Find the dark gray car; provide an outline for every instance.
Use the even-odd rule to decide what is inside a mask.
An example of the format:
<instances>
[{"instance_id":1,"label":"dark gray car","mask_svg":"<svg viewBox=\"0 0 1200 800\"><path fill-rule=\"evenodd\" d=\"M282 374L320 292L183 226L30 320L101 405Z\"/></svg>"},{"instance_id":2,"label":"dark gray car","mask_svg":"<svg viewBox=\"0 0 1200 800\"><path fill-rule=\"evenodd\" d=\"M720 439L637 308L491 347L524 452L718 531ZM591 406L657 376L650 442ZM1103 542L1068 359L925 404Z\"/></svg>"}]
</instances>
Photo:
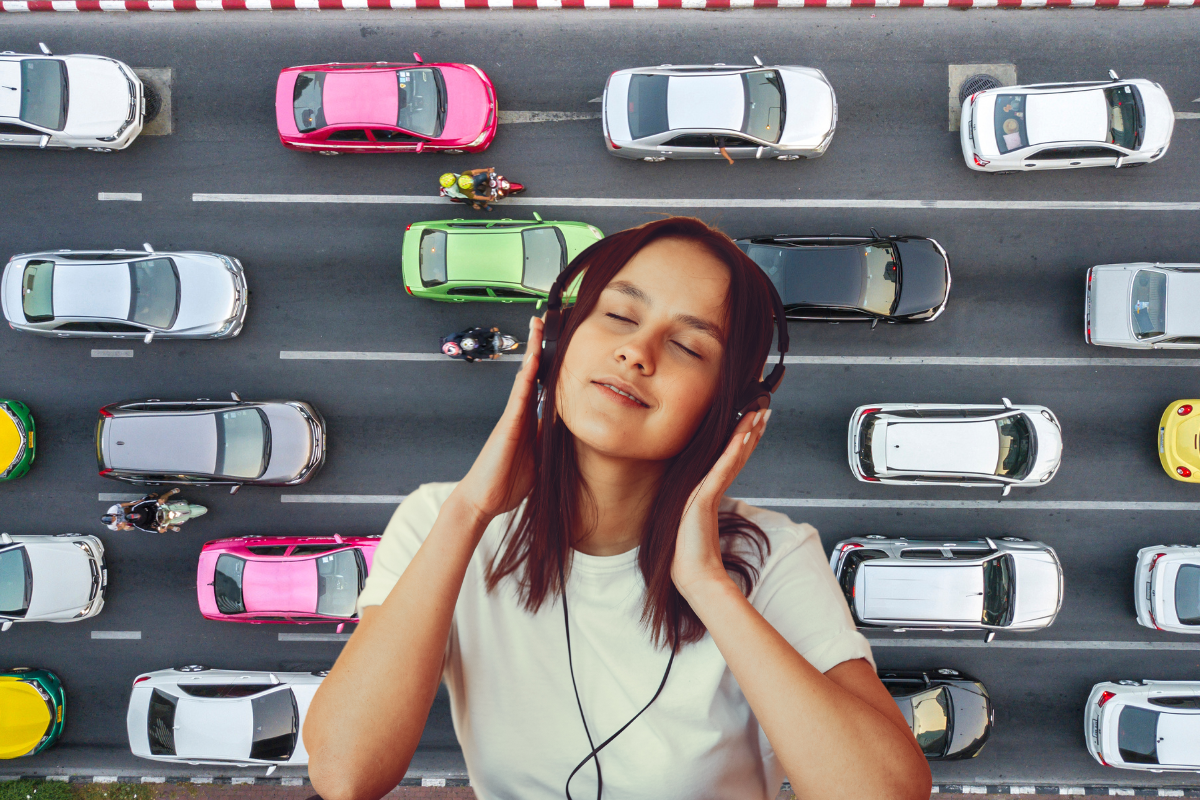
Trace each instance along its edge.
<instances>
[{"instance_id":1,"label":"dark gray car","mask_svg":"<svg viewBox=\"0 0 1200 800\"><path fill-rule=\"evenodd\" d=\"M969 758L978 755L990 735L994 710L989 694L982 683L956 670L943 668L934 670L879 670L880 679L899 707L927 758L931 760L948 760Z\"/></svg>"},{"instance_id":2,"label":"dark gray car","mask_svg":"<svg viewBox=\"0 0 1200 800\"><path fill-rule=\"evenodd\" d=\"M95 438L101 476L143 485L171 484L232 485L235 492L239 485L295 485L307 482L324 463L326 430L323 418L310 404L297 401L243 402L234 392L232 401L172 401L150 400L117 403L102 408Z\"/></svg>"}]
</instances>

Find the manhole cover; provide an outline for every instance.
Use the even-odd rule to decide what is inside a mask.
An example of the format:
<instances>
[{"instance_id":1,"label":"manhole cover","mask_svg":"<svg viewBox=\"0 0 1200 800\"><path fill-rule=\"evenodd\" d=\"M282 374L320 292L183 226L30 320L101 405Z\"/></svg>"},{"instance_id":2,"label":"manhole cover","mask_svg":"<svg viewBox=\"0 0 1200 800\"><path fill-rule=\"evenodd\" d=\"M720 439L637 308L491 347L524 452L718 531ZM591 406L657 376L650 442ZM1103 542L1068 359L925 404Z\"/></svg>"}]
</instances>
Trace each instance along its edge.
<instances>
[{"instance_id":1,"label":"manhole cover","mask_svg":"<svg viewBox=\"0 0 1200 800\"><path fill-rule=\"evenodd\" d=\"M162 106L162 99L156 88L147 82L143 84L146 106L144 120L145 124L152 121L158 116Z\"/></svg>"},{"instance_id":2,"label":"manhole cover","mask_svg":"<svg viewBox=\"0 0 1200 800\"><path fill-rule=\"evenodd\" d=\"M959 104L965 102L968 97L975 93L992 89L1002 86L1001 82L996 78L987 74L976 74L965 79L962 83L959 90Z\"/></svg>"}]
</instances>

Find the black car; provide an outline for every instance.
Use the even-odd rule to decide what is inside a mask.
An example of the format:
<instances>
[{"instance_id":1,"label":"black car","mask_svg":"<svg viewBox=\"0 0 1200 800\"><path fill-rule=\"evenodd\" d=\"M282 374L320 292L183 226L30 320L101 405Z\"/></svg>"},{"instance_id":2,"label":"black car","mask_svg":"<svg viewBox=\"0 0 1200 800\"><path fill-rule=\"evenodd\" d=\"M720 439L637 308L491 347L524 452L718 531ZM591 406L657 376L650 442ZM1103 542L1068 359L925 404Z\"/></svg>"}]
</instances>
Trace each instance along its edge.
<instances>
[{"instance_id":1,"label":"black car","mask_svg":"<svg viewBox=\"0 0 1200 800\"><path fill-rule=\"evenodd\" d=\"M981 683L955 670L945 668L928 671L879 670L879 677L912 728L920 746L929 760L945 760L969 758L978 755L990 735L994 711L988 692Z\"/></svg>"},{"instance_id":2,"label":"black car","mask_svg":"<svg viewBox=\"0 0 1200 800\"><path fill-rule=\"evenodd\" d=\"M858 237L835 235L827 236L770 236L736 240L737 245L764 270L777 288L789 320L844 321L929 322L938 317L945 307L951 280L948 259L943 248L934 239L912 236L880 236Z\"/></svg>"}]
</instances>

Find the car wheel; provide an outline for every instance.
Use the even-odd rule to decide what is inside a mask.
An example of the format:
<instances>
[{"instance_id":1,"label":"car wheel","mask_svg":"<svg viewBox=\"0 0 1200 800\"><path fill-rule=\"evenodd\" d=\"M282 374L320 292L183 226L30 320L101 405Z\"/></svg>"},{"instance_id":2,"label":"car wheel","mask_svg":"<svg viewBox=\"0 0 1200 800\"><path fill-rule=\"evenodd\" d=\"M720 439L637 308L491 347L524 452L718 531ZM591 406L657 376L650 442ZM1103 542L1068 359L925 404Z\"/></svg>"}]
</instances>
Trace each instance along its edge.
<instances>
[{"instance_id":1,"label":"car wheel","mask_svg":"<svg viewBox=\"0 0 1200 800\"><path fill-rule=\"evenodd\" d=\"M1012 542L1028 542L1028 539L1022 537L1004 536L1006 537L1001 537L1001 541Z\"/></svg>"},{"instance_id":2,"label":"car wheel","mask_svg":"<svg viewBox=\"0 0 1200 800\"><path fill-rule=\"evenodd\" d=\"M656 163L663 162L667 159L664 157L651 157L643 157L643 161L651 163Z\"/></svg>"},{"instance_id":3,"label":"car wheel","mask_svg":"<svg viewBox=\"0 0 1200 800\"><path fill-rule=\"evenodd\" d=\"M316 155L327 156L338 156L342 154L338 151L320 150L322 151L316 151Z\"/></svg>"},{"instance_id":4,"label":"car wheel","mask_svg":"<svg viewBox=\"0 0 1200 800\"><path fill-rule=\"evenodd\" d=\"M143 88L145 99L145 107L144 122L151 122L156 118L161 110L162 104L162 99L157 90L149 84L144 84Z\"/></svg>"},{"instance_id":5,"label":"car wheel","mask_svg":"<svg viewBox=\"0 0 1200 800\"><path fill-rule=\"evenodd\" d=\"M311 675L318 677L322 677L323 678L329 675L330 670L327 669L323 670L312 671Z\"/></svg>"},{"instance_id":6,"label":"car wheel","mask_svg":"<svg viewBox=\"0 0 1200 800\"><path fill-rule=\"evenodd\" d=\"M175 671L183 673L197 673L210 670L212 668L202 665L191 664L193 665L178 666L174 668Z\"/></svg>"},{"instance_id":7,"label":"car wheel","mask_svg":"<svg viewBox=\"0 0 1200 800\"><path fill-rule=\"evenodd\" d=\"M940 675L951 676L959 676L961 673L957 670L945 668L936 669L936 673Z\"/></svg>"},{"instance_id":8,"label":"car wheel","mask_svg":"<svg viewBox=\"0 0 1200 800\"><path fill-rule=\"evenodd\" d=\"M111 153L115 152L115 148L95 147L88 147L87 150L92 152L103 153Z\"/></svg>"},{"instance_id":9,"label":"car wheel","mask_svg":"<svg viewBox=\"0 0 1200 800\"><path fill-rule=\"evenodd\" d=\"M790 154L788 155L782 155L776 156L776 160L783 161L792 161L799 160L802 156L794 154Z\"/></svg>"},{"instance_id":10,"label":"car wheel","mask_svg":"<svg viewBox=\"0 0 1200 800\"><path fill-rule=\"evenodd\" d=\"M464 154L465 152L463 149L448 149L443 151L445 154L458 155Z\"/></svg>"},{"instance_id":11,"label":"car wheel","mask_svg":"<svg viewBox=\"0 0 1200 800\"><path fill-rule=\"evenodd\" d=\"M960 86L959 93L959 103L960 107L966 100L970 96L975 93L992 89L998 88L1003 84L996 78L987 74L975 74L965 79Z\"/></svg>"},{"instance_id":12,"label":"car wheel","mask_svg":"<svg viewBox=\"0 0 1200 800\"><path fill-rule=\"evenodd\" d=\"M1115 682L1122 686L1143 686L1145 682L1138 680L1119 680Z\"/></svg>"}]
</instances>

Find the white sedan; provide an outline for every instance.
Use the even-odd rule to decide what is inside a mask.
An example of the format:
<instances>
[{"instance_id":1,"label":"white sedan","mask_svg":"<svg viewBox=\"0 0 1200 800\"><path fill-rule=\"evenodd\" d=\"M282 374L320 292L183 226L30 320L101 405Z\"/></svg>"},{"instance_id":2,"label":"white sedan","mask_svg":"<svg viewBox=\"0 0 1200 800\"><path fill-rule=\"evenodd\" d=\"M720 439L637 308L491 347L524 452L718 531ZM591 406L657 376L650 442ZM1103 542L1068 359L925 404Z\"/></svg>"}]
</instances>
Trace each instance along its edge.
<instances>
[{"instance_id":1,"label":"white sedan","mask_svg":"<svg viewBox=\"0 0 1200 800\"><path fill-rule=\"evenodd\" d=\"M198 664L141 674L134 681L127 716L127 731L133 755L145 758L178 763L268 767L267 775L280 765L307 765L308 757L302 738L303 719L325 673L267 672L209 669Z\"/></svg>"},{"instance_id":2,"label":"white sedan","mask_svg":"<svg viewBox=\"0 0 1200 800\"><path fill-rule=\"evenodd\" d=\"M127 148L142 130L145 111L144 86L130 67L114 59L93 55L54 56L43 43L42 54L27 55L8 52L0 53L0 147L63 148L86 148L101 153Z\"/></svg>"},{"instance_id":3,"label":"white sedan","mask_svg":"<svg viewBox=\"0 0 1200 800\"><path fill-rule=\"evenodd\" d=\"M858 480L896 485L931 485L1002 488L1005 496L1014 487L1038 486L1051 480L1060 466L1062 450L1061 425L1047 407L1032 405L1014 405L1005 397L1000 405L967 405L890 403L859 407L853 414L849 425L848 456L851 470Z\"/></svg>"},{"instance_id":4,"label":"white sedan","mask_svg":"<svg viewBox=\"0 0 1200 800\"><path fill-rule=\"evenodd\" d=\"M1088 271L1085 307L1085 340L1092 344L1133 349L1192 349L1200 347L1200 316L1196 310L1200 304L1200 264L1180 263L1132 263L1095 266Z\"/></svg>"},{"instance_id":5,"label":"white sedan","mask_svg":"<svg viewBox=\"0 0 1200 800\"><path fill-rule=\"evenodd\" d=\"M1154 772L1176 771L1185 772L1200 772L1200 681L1123 680L1095 684L1085 707L1085 742L1091 754L1101 765Z\"/></svg>"},{"instance_id":6,"label":"white sedan","mask_svg":"<svg viewBox=\"0 0 1200 800\"><path fill-rule=\"evenodd\" d=\"M829 148L837 122L837 103L832 87L821 70L796 66L765 67L759 62L757 66L678 66L668 65L620 70L611 75L604 90L602 119L607 149L618 157L655 162L671 159L772 158L784 160L819 157Z\"/></svg>"},{"instance_id":7,"label":"white sedan","mask_svg":"<svg viewBox=\"0 0 1200 800\"><path fill-rule=\"evenodd\" d=\"M1144 548L1138 551L1134 582L1134 597L1137 620L1140 625L1162 631L1196 634L1200 633L1200 547L1176 544Z\"/></svg>"},{"instance_id":8,"label":"white sedan","mask_svg":"<svg viewBox=\"0 0 1200 800\"><path fill-rule=\"evenodd\" d=\"M104 606L104 593L107 582L103 543L96 537L78 534L42 535L12 535L0 532L0 631L6 631L18 622L42 621L64 623L78 621L96 616Z\"/></svg>"},{"instance_id":9,"label":"white sedan","mask_svg":"<svg viewBox=\"0 0 1200 800\"><path fill-rule=\"evenodd\" d=\"M995 173L1094 167L1127 167L1145 164L1161 158L1169 146L1175 119L1169 99L1160 85L1145 79L1120 80L1111 70L1112 81L1007 86L974 93L963 102L960 141L966 165L972 170Z\"/></svg>"}]
</instances>

